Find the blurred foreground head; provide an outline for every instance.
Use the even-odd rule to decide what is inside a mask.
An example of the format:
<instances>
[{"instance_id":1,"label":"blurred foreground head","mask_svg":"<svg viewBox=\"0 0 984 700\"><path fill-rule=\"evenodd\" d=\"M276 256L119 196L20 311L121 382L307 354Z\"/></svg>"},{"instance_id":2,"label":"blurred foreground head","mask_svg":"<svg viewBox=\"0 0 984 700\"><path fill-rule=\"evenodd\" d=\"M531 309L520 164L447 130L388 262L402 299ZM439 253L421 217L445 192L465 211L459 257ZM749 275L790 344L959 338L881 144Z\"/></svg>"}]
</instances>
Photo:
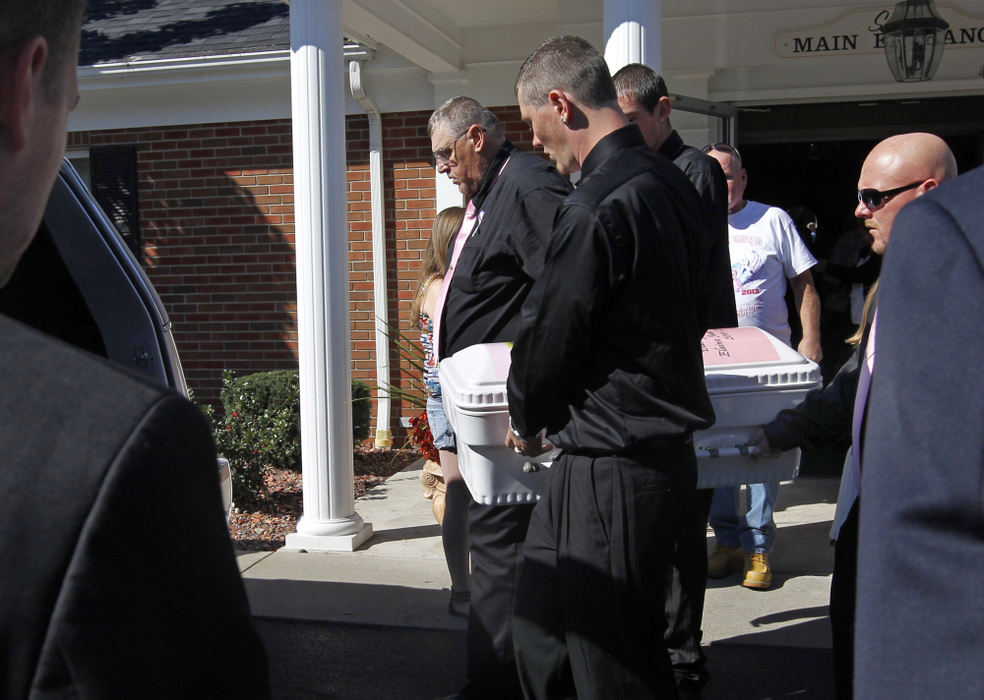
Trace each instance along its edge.
<instances>
[{"instance_id":1,"label":"blurred foreground head","mask_svg":"<svg viewBox=\"0 0 984 700\"><path fill-rule=\"evenodd\" d=\"M42 216L45 204L65 150L67 116L78 100L76 73L81 25L86 0L0 0L0 287L7 282L21 255L31 241Z\"/></svg>"}]
</instances>

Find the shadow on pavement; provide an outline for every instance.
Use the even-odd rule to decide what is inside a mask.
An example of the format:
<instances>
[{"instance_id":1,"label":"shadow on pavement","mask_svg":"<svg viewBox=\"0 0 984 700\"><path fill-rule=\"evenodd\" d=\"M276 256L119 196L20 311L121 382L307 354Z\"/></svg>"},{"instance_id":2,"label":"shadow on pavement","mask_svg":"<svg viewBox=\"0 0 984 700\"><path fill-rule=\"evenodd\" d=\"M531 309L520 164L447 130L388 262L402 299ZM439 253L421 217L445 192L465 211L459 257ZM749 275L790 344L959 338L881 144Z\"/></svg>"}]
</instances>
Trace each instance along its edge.
<instances>
[{"instance_id":1,"label":"shadow on pavement","mask_svg":"<svg viewBox=\"0 0 984 700\"><path fill-rule=\"evenodd\" d=\"M829 649L813 649L735 644L730 641L715 643L705 648L711 679L703 693L703 700L761 700L793 697L797 700L823 700L834 698L832 653Z\"/></svg>"},{"instance_id":2,"label":"shadow on pavement","mask_svg":"<svg viewBox=\"0 0 984 700\"><path fill-rule=\"evenodd\" d=\"M410 700L438 698L454 692L464 686L465 652L465 633L449 631L257 619L256 626L267 650L271 675L272 698L286 700L329 699L350 700L400 699Z\"/></svg>"},{"instance_id":3,"label":"shadow on pavement","mask_svg":"<svg viewBox=\"0 0 984 700\"><path fill-rule=\"evenodd\" d=\"M465 632L413 629L259 619L255 622L269 654L273 698L289 700L316 698L355 700L387 699L424 700L445 696L464 686ZM832 657L829 649L811 649L741 643L730 640L705 647L711 679L703 694L704 700L765 700L769 698L794 698L798 700L822 700L834 697L832 678Z\"/></svg>"},{"instance_id":4,"label":"shadow on pavement","mask_svg":"<svg viewBox=\"0 0 984 700\"><path fill-rule=\"evenodd\" d=\"M369 550L383 543L388 542L407 540L422 539L433 537L439 537L441 534L441 527L436 523L432 525L397 528L375 531L372 538L366 543L360 547L361 551Z\"/></svg>"},{"instance_id":5,"label":"shadow on pavement","mask_svg":"<svg viewBox=\"0 0 984 700\"><path fill-rule=\"evenodd\" d=\"M800 623L733 636L713 642L709 647L721 645L748 647L753 655L756 648L821 649L829 651L831 644L831 631L826 606L787 611L779 615L766 615L753 620L752 625L763 626L780 621L783 617L787 620L794 619L804 619Z\"/></svg>"}]
</instances>

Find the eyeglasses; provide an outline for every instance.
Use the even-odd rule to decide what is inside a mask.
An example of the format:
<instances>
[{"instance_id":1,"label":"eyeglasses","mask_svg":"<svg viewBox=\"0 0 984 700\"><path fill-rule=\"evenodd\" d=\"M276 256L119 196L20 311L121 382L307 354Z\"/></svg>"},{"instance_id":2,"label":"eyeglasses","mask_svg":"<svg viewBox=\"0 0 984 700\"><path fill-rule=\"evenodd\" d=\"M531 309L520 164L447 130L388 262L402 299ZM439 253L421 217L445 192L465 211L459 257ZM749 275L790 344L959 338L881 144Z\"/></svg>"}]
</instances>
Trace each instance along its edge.
<instances>
[{"instance_id":1,"label":"eyeglasses","mask_svg":"<svg viewBox=\"0 0 984 700\"><path fill-rule=\"evenodd\" d=\"M717 143L715 144L708 144L701 150L706 154L716 150L734 155L739 161L742 161L742 157L738 149L726 143Z\"/></svg>"},{"instance_id":2,"label":"eyeglasses","mask_svg":"<svg viewBox=\"0 0 984 700\"><path fill-rule=\"evenodd\" d=\"M921 180L893 189L882 191L872 188L867 188L858 190L858 201L863 204L869 209L875 209L885 204L887 200L903 192L916 188L922 184L925 180Z\"/></svg>"},{"instance_id":3,"label":"eyeglasses","mask_svg":"<svg viewBox=\"0 0 984 700\"><path fill-rule=\"evenodd\" d=\"M436 166L448 165L457 142L469 132L471 125L457 136L445 147L434 152L433 153Z\"/></svg>"}]
</instances>

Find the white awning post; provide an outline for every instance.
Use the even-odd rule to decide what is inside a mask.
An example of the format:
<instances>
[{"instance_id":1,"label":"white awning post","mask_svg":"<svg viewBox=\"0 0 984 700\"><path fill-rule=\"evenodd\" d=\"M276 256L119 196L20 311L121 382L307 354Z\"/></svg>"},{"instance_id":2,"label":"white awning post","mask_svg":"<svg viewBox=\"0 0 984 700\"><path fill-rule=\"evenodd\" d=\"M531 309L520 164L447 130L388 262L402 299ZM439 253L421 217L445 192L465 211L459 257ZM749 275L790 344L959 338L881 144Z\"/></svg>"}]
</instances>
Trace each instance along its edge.
<instances>
[{"instance_id":1,"label":"white awning post","mask_svg":"<svg viewBox=\"0 0 984 700\"><path fill-rule=\"evenodd\" d=\"M354 511L354 489L348 277L348 241L346 217L345 178L343 29L340 4L334 0L292 0L290 7L292 117L295 226L303 479L303 514L297 525L297 532L286 536L286 550L352 551L371 536L372 528Z\"/></svg>"},{"instance_id":2,"label":"white awning post","mask_svg":"<svg viewBox=\"0 0 984 700\"><path fill-rule=\"evenodd\" d=\"M391 415L391 399L389 392L391 377L389 357L391 344L389 323L383 180L383 150L381 113L367 93L363 83L360 59L351 59L348 64L349 88L353 96L366 111L369 130L369 144L373 282L375 319L376 383L378 387L376 426L374 446L378 448L391 448L393 441L390 427Z\"/></svg>"}]
</instances>

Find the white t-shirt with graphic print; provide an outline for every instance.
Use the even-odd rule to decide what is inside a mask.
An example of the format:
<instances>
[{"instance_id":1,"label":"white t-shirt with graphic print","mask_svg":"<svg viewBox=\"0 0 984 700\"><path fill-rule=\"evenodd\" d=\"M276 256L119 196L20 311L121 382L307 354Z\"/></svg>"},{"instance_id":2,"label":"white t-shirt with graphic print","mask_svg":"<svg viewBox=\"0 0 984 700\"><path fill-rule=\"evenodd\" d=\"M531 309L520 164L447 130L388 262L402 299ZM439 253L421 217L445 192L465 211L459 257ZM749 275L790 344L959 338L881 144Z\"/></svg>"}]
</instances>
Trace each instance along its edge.
<instances>
[{"instance_id":1,"label":"white t-shirt with graphic print","mask_svg":"<svg viewBox=\"0 0 984 700\"><path fill-rule=\"evenodd\" d=\"M741 210L729 216L729 247L735 296L739 326L753 326L765 330L788 344L790 340L790 329L785 301L786 279L795 277L814 266L816 262L797 233L794 221L781 209L750 200Z\"/></svg>"}]
</instances>

